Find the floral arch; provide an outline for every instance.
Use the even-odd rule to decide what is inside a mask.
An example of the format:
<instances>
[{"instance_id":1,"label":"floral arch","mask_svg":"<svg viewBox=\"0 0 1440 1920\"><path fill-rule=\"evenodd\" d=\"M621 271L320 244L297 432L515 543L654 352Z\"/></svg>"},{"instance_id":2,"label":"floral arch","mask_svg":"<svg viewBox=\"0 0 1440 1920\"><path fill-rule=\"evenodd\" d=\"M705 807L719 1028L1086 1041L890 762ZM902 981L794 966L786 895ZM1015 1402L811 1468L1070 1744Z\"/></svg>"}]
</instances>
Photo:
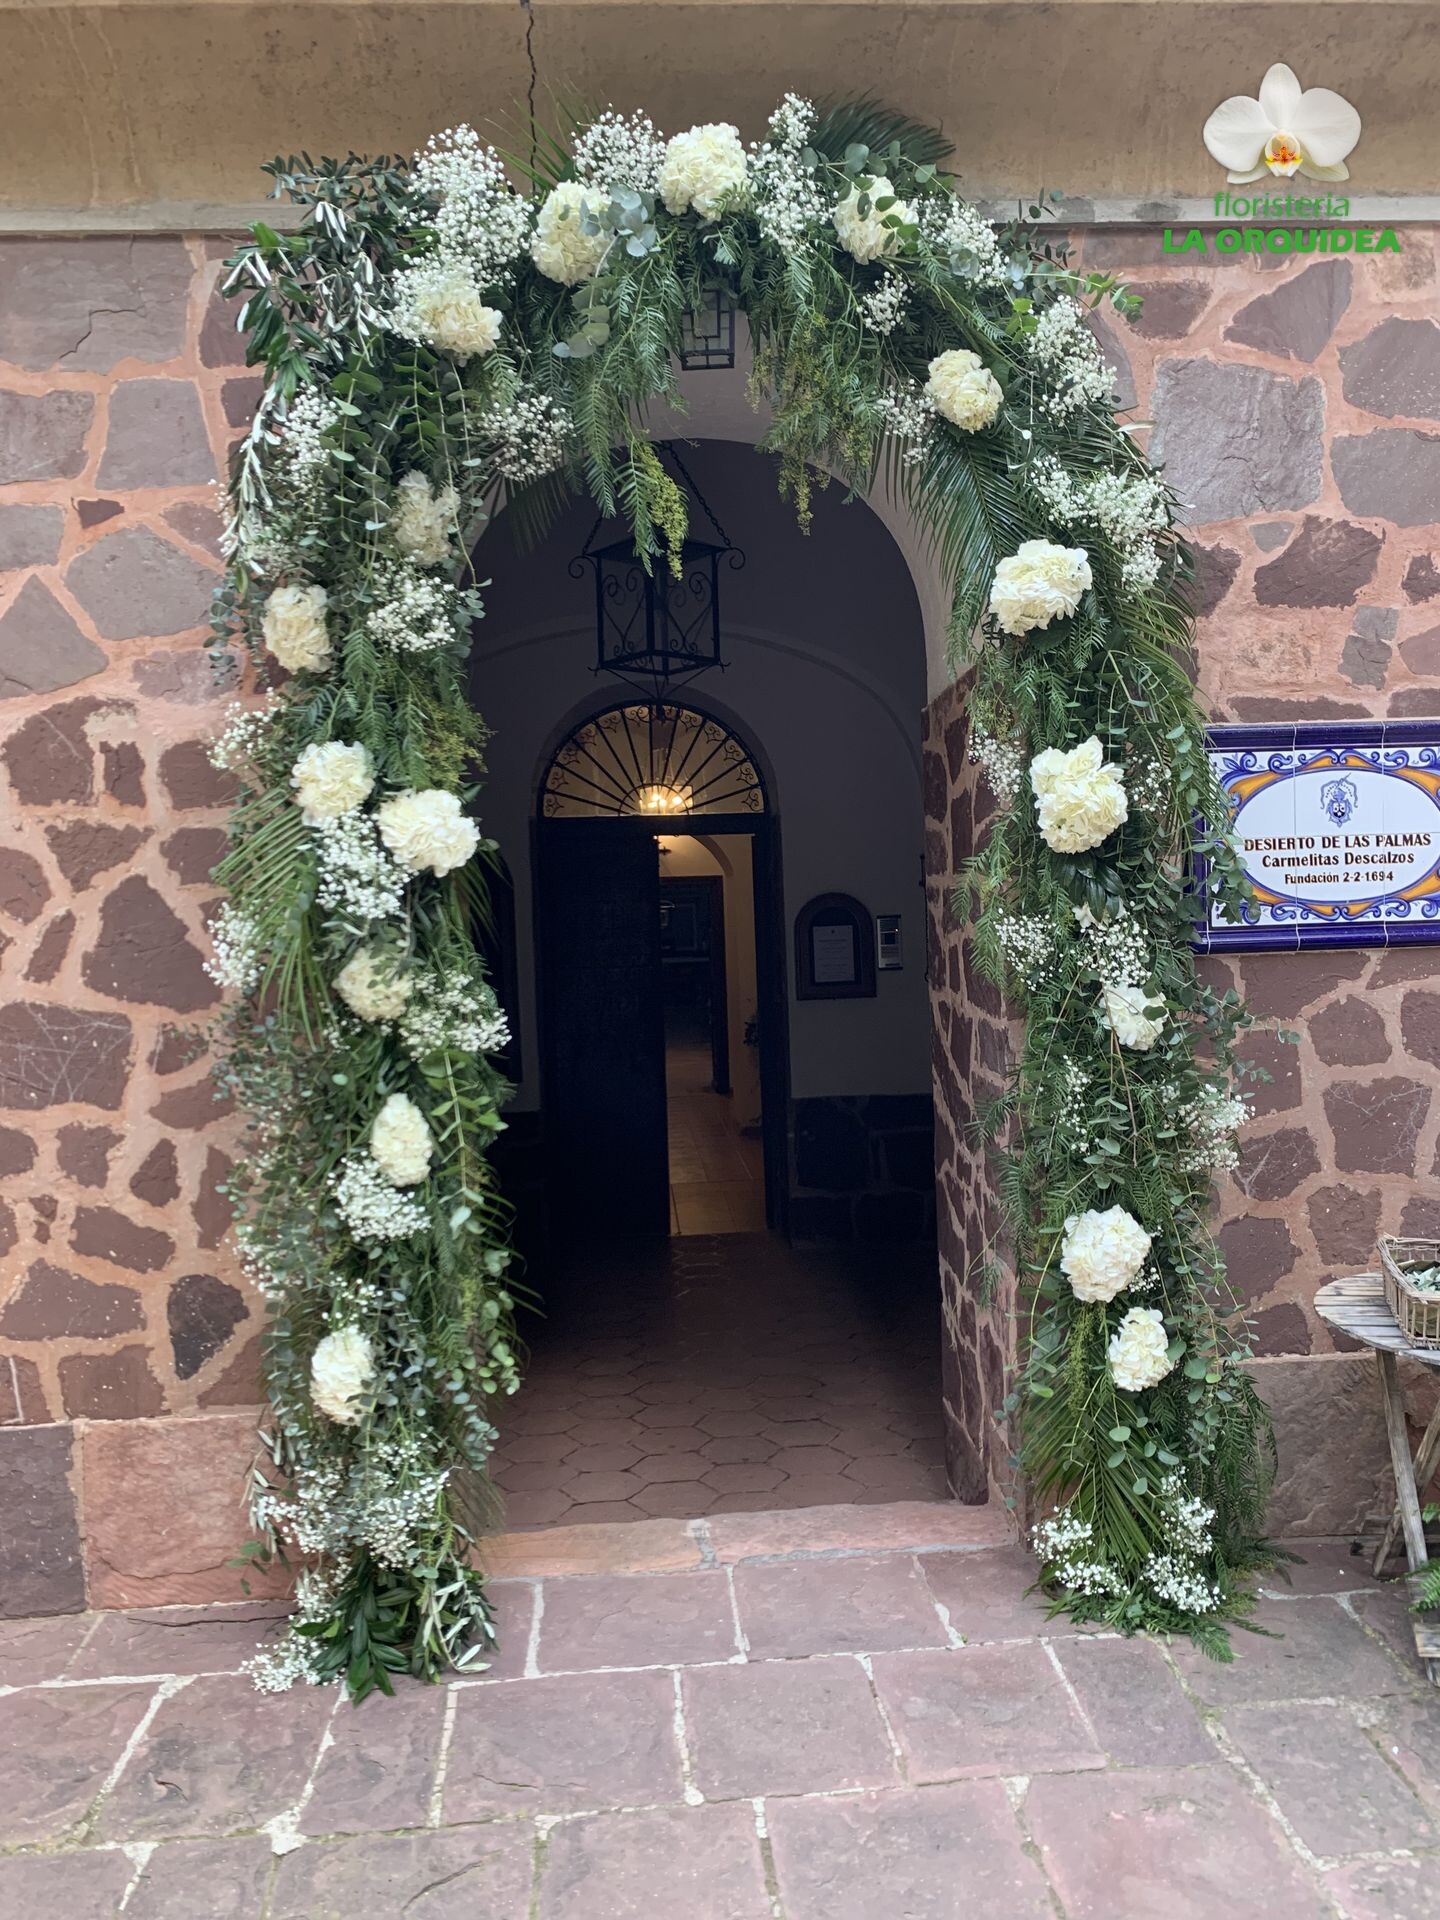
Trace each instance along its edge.
<instances>
[{"instance_id":1,"label":"floral arch","mask_svg":"<svg viewBox=\"0 0 1440 1920\"><path fill-rule=\"evenodd\" d=\"M529 167L506 162L465 127L434 139L413 161L273 162L275 188L303 210L293 235L258 227L228 271L266 392L232 471L229 577L216 606L217 645L247 649L255 684L213 750L239 781L213 967L229 988L223 1070L251 1122L251 1148L235 1181L238 1246L269 1307L266 1446L252 1492L259 1551L305 1555L291 1635L256 1664L262 1685L344 1677L357 1698L402 1670L428 1675L484 1655L494 1636L473 1544L489 1513L485 1475L496 1409L520 1384L506 1210L485 1162L507 1092L491 1060L507 1036L475 949L490 853L474 817L486 730L465 699L464 662L483 592L463 560L478 524L501 506L537 530L573 489L627 520L645 566L678 564L688 501L651 446L650 416L674 404L684 317L718 288L746 313L783 488L805 525L812 488L830 474L900 502L925 535L950 596L953 657L971 668L971 750L999 805L984 849L956 882L956 912L973 916L976 964L1025 1014L1012 1084L985 1118L1029 1336L1012 1397L1019 1462L1045 1517L1034 1531L1046 1594L1077 1617L1192 1634L1220 1654L1258 1564L1270 1441L1243 1359L1248 1344L1205 1223L1211 1169L1234 1160L1234 1037L1244 1009L1197 982L1191 954L1194 855L1231 902L1243 886L1224 834L1187 672L1189 564L1168 492L1120 423L1084 306L1129 298L1108 278L1082 278L1028 226L990 226L953 191L939 135L868 104L817 110L788 94L759 143L712 124L664 140L645 116L606 113L563 144L538 135Z\"/></svg>"}]
</instances>

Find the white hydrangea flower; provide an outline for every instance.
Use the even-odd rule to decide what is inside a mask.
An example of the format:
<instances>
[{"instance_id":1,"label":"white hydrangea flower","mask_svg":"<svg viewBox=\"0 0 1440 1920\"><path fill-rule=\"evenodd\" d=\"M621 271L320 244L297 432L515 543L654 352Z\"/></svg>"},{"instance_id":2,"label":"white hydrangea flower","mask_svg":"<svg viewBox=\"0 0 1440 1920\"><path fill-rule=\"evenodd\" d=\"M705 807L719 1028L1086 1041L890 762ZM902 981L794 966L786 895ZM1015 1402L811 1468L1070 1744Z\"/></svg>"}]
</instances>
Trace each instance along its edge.
<instances>
[{"instance_id":1,"label":"white hydrangea flower","mask_svg":"<svg viewBox=\"0 0 1440 1920\"><path fill-rule=\"evenodd\" d=\"M479 829L463 814L457 796L444 790L405 791L382 804L376 816L382 840L400 868L412 874L427 871L441 877L466 864L479 846Z\"/></svg>"},{"instance_id":2,"label":"white hydrangea flower","mask_svg":"<svg viewBox=\"0 0 1440 1920\"><path fill-rule=\"evenodd\" d=\"M312 1403L325 1417L338 1424L353 1425L361 1418L364 1396L374 1374L374 1350L370 1340L359 1328L348 1326L332 1330L319 1341L312 1356L310 1376Z\"/></svg>"},{"instance_id":3,"label":"white hydrangea flower","mask_svg":"<svg viewBox=\"0 0 1440 1920\"><path fill-rule=\"evenodd\" d=\"M268 596L261 616L261 633L266 648L282 667L290 671L319 671L329 664L332 656L327 624L328 595L324 586L312 584L293 584L275 588Z\"/></svg>"},{"instance_id":4,"label":"white hydrangea flower","mask_svg":"<svg viewBox=\"0 0 1440 1920\"><path fill-rule=\"evenodd\" d=\"M1121 1045L1136 1051L1151 1051L1166 1021L1164 996L1149 996L1139 986L1104 983L1100 992L1100 1015L1103 1024L1113 1032ZM1162 1009L1158 1016L1150 1010Z\"/></svg>"},{"instance_id":5,"label":"white hydrangea flower","mask_svg":"<svg viewBox=\"0 0 1440 1920\"><path fill-rule=\"evenodd\" d=\"M424 1115L418 1106L401 1092L388 1097L373 1122L370 1138L370 1152L381 1173L396 1187L414 1186L428 1176L433 1150L433 1139Z\"/></svg>"},{"instance_id":6,"label":"white hydrangea flower","mask_svg":"<svg viewBox=\"0 0 1440 1920\"><path fill-rule=\"evenodd\" d=\"M1030 782L1035 796L1040 833L1052 850L1061 853L1081 852L1100 845L1129 816L1121 769L1104 760L1104 749L1094 735L1069 752L1050 747L1039 754L1030 763Z\"/></svg>"},{"instance_id":7,"label":"white hydrangea flower","mask_svg":"<svg viewBox=\"0 0 1440 1920\"><path fill-rule=\"evenodd\" d=\"M1133 1307L1126 1312L1108 1346L1109 1367L1114 1383L1124 1391L1139 1392L1154 1386L1170 1371L1169 1340L1162 1312L1155 1308Z\"/></svg>"},{"instance_id":8,"label":"white hydrangea flower","mask_svg":"<svg viewBox=\"0 0 1440 1920\"><path fill-rule=\"evenodd\" d=\"M580 181L562 181L549 193L541 207L530 249L535 264L547 278L570 287L592 278L605 258L614 236L605 230L587 234L581 223L582 209L596 216L605 202L596 190Z\"/></svg>"},{"instance_id":9,"label":"white hydrangea flower","mask_svg":"<svg viewBox=\"0 0 1440 1920\"><path fill-rule=\"evenodd\" d=\"M451 557L453 531L459 507L459 498L454 488L448 485L435 490L424 473L414 469L397 482L391 526L397 545L406 556L423 566L441 564Z\"/></svg>"},{"instance_id":10,"label":"white hydrangea flower","mask_svg":"<svg viewBox=\"0 0 1440 1920\"><path fill-rule=\"evenodd\" d=\"M485 303L469 267L462 262L437 256L420 262L396 275L393 327L401 336L427 343L461 361L487 354L497 346L503 322L502 313Z\"/></svg>"},{"instance_id":11,"label":"white hydrangea flower","mask_svg":"<svg viewBox=\"0 0 1440 1920\"><path fill-rule=\"evenodd\" d=\"M1066 548L1045 540L1024 541L1015 554L999 561L989 596L990 609L1003 631L1016 636L1049 626L1054 619L1075 614L1084 592L1092 586L1092 574L1087 553L1081 548Z\"/></svg>"},{"instance_id":12,"label":"white hydrangea flower","mask_svg":"<svg viewBox=\"0 0 1440 1920\"><path fill-rule=\"evenodd\" d=\"M966 431L978 431L993 424L1001 409L1004 396L1000 385L978 354L966 349L951 349L930 360L926 390L937 410L949 422Z\"/></svg>"},{"instance_id":13,"label":"white hydrangea flower","mask_svg":"<svg viewBox=\"0 0 1440 1920\"><path fill-rule=\"evenodd\" d=\"M374 788L374 770L369 752L362 744L331 741L309 745L294 763L291 778L297 804L301 805L306 825L317 826L339 818L362 805Z\"/></svg>"},{"instance_id":14,"label":"white hydrangea flower","mask_svg":"<svg viewBox=\"0 0 1440 1920\"><path fill-rule=\"evenodd\" d=\"M1083 1302L1109 1302L1140 1272L1151 1249L1151 1236L1127 1210L1117 1204L1103 1211L1092 1209L1066 1219L1059 1264L1077 1298Z\"/></svg>"},{"instance_id":15,"label":"white hydrangea flower","mask_svg":"<svg viewBox=\"0 0 1440 1920\"><path fill-rule=\"evenodd\" d=\"M691 209L707 222L713 221L725 208L742 200L748 182L746 154L737 129L728 123L706 123L674 136L667 144L657 186L668 212L678 216Z\"/></svg>"},{"instance_id":16,"label":"white hydrangea flower","mask_svg":"<svg viewBox=\"0 0 1440 1920\"><path fill-rule=\"evenodd\" d=\"M900 234L885 221L896 220L908 224L914 219L910 204L895 197L895 190L888 177L881 175L873 178L870 186L863 191L854 185L833 209L832 221L841 244L858 263L867 264L895 252L901 244ZM895 203L878 212L877 202L893 199ZM862 215L859 209L862 197L868 201L868 211Z\"/></svg>"},{"instance_id":17,"label":"white hydrangea flower","mask_svg":"<svg viewBox=\"0 0 1440 1920\"><path fill-rule=\"evenodd\" d=\"M351 1011L363 1021L378 1022L397 1019L404 1011L415 988L411 974L399 969L392 955L362 947L355 952L336 976L334 987Z\"/></svg>"}]
</instances>

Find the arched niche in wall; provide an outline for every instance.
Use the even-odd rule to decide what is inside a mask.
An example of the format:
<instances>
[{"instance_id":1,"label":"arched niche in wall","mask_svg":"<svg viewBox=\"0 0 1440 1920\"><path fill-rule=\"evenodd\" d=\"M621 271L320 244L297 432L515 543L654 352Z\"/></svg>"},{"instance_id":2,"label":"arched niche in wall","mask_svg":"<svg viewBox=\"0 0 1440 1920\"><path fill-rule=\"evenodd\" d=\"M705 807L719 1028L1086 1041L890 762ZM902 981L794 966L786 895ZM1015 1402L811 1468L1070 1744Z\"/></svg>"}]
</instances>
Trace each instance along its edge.
<instances>
[{"instance_id":1,"label":"arched niche in wall","mask_svg":"<svg viewBox=\"0 0 1440 1920\"><path fill-rule=\"evenodd\" d=\"M874 921L867 908L855 896L833 892L815 896L801 907L795 920L795 991L797 1000L872 998L876 994Z\"/></svg>"}]
</instances>

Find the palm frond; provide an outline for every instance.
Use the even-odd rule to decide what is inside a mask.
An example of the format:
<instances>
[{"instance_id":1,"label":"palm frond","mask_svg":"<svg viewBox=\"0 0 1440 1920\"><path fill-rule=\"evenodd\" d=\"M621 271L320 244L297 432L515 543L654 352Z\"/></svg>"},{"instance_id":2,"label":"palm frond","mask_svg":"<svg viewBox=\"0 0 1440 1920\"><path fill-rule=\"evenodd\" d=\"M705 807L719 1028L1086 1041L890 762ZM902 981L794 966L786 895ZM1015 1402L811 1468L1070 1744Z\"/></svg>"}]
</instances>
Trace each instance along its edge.
<instances>
[{"instance_id":1,"label":"palm frond","mask_svg":"<svg viewBox=\"0 0 1440 1920\"><path fill-rule=\"evenodd\" d=\"M830 100L823 104L812 142L818 153L839 162L852 145L862 145L879 154L898 141L901 155L914 165L937 165L954 151L953 144L942 132L878 101L872 94Z\"/></svg>"}]
</instances>

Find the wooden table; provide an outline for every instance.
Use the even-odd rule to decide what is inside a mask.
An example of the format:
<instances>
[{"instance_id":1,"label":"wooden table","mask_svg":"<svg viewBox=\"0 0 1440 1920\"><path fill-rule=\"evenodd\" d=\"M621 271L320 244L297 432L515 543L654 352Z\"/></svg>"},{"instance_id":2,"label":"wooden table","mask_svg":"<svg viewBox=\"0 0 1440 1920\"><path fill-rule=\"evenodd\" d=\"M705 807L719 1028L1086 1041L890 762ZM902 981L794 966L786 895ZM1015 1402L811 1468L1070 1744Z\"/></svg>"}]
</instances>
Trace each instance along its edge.
<instances>
[{"instance_id":1,"label":"wooden table","mask_svg":"<svg viewBox=\"0 0 1440 1920\"><path fill-rule=\"evenodd\" d=\"M1440 1404L1432 1417L1412 1460L1397 1361L1401 1355L1440 1371L1440 1349L1417 1348L1409 1342L1387 1304L1382 1277L1373 1273L1339 1279L1321 1288L1315 1297L1315 1310L1326 1323L1375 1350L1396 1489L1396 1507L1387 1524L1372 1568L1380 1576L1399 1535L1403 1535L1408 1563L1412 1573L1428 1560L1419 1489L1427 1485L1440 1464ZM1417 1651L1432 1681L1440 1685L1440 1625L1417 1614L1412 1619Z\"/></svg>"}]
</instances>

